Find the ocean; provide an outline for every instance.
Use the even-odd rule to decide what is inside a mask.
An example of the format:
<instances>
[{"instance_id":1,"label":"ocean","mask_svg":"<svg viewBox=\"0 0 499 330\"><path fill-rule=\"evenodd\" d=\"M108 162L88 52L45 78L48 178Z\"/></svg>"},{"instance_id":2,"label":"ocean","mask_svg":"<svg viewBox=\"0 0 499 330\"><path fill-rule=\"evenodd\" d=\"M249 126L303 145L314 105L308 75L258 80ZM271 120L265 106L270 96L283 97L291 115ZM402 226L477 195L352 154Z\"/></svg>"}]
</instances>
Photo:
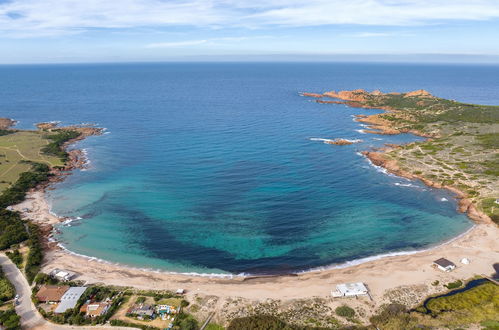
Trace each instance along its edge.
<instances>
[{"instance_id":1,"label":"ocean","mask_svg":"<svg viewBox=\"0 0 499 330\"><path fill-rule=\"evenodd\" d=\"M134 267L176 272L206 274L282 274L336 266L388 254L409 253L437 245L467 231L473 225L466 216L456 211L456 202L451 193L391 175L369 163L360 153L390 143L407 143L422 139L409 134L390 136L363 134L361 124L353 120L353 114L372 114L380 111L329 104L318 104L298 93L362 88L401 92L424 88L438 96L465 102L499 104L499 66L308 63L167 63L163 64L115 64L0 66L0 115L20 120L18 127L26 129L41 121L60 121L64 124L95 123L107 129L104 135L90 138L74 146L85 150L89 160L88 169L75 172L48 192L53 213L75 219L58 228L57 240L72 252ZM362 139L363 143L341 146L326 145L318 139Z\"/></svg>"}]
</instances>

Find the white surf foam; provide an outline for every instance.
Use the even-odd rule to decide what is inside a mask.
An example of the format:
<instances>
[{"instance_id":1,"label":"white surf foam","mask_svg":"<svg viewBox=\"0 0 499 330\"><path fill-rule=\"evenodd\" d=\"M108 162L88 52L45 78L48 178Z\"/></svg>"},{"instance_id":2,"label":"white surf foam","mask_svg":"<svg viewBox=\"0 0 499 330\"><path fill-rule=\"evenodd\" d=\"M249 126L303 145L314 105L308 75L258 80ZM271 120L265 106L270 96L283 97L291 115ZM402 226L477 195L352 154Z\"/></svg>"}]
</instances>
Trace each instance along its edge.
<instances>
[{"instance_id":1,"label":"white surf foam","mask_svg":"<svg viewBox=\"0 0 499 330\"><path fill-rule=\"evenodd\" d=\"M321 141L325 143L334 141L332 139L318 138L310 138L311 141Z\"/></svg>"},{"instance_id":2,"label":"white surf foam","mask_svg":"<svg viewBox=\"0 0 499 330\"><path fill-rule=\"evenodd\" d=\"M363 258L356 259L342 263L338 264L334 264L326 266L317 267L302 271L296 272L296 274L301 274L313 272L317 272L336 269L341 269L346 268L365 263L372 261L378 260L389 257L408 255L411 255L432 250L438 247L446 245L464 236L474 229L476 225L474 223L469 229L457 236L448 240L430 247L423 249L416 250L410 251L401 251L382 254L377 255Z\"/></svg>"},{"instance_id":3,"label":"white surf foam","mask_svg":"<svg viewBox=\"0 0 499 330\"><path fill-rule=\"evenodd\" d=\"M310 138L311 141L321 141L325 143L332 142L336 141L332 139L318 138ZM359 143L364 141L360 139L351 139L343 138L339 138L337 139L342 140L353 143Z\"/></svg>"},{"instance_id":4,"label":"white surf foam","mask_svg":"<svg viewBox=\"0 0 499 330\"><path fill-rule=\"evenodd\" d=\"M216 273L209 273L187 272L181 272L167 271L159 269L147 268L136 267L123 264L116 262L112 262L99 258L77 253L70 250L61 243L60 242L56 245L67 253L79 257L84 258L90 261L95 261L100 263L122 267L130 269L138 270L146 272L151 272L161 274L173 274L184 275L189 276L198 277L219 278L230 279L249 276L251 274L238 274Z\"/></svg>"}]
</instances>

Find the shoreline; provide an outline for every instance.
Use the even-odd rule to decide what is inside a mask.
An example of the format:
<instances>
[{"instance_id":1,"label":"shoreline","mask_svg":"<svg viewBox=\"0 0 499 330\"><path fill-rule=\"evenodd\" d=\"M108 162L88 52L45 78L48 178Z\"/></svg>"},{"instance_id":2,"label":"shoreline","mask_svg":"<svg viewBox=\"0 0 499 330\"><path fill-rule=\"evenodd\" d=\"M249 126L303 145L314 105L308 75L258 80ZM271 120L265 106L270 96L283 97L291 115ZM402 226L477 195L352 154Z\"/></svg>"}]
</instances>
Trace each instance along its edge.
<instances>
[{"instance_id":1,"label":"shoreline","mask_svg":"<svg viewBox=\"0 0 499 330\"><path fill-rule=\"evenodd\" d=\"M107 261L92 256L82 256L69 250L56 246L60 243L49 240L55 226L69 219L58 217L50 212L50 207L45 196L45 191L54 182L60 181L73 170L84 165L87 161L82 151L72 148L70 160L64 170L56 172L53 180L29 192L25 200L14 207L22 213L23 218L36 222L42 228L46 242L45 259L41 270L48 273L55 268L67 269L78 273L77 279L85 282L153 290L173 290L183 288L187 290L187 297L214 296L223 301L241 298L250 301L263 301L270 299L285 301L300 299L321 298L330 297L330 291L337 283L364 282L369 288L374 301L371 307L379 306L387 301L387 294L391 291L409 287L418 288L417 299L438 291L431 283L438 279L443 283L494 272L492 265L499 260L499 249L496 243L499 239L499 228L490 222L476 222L470 229L451 239L423 250L395 252L353 260L338 264L314 268L290 274L271 276L260 275L206 274L178 273L158 270L137 268ZM432 267L432 261L444 256L459 265L456 270L450 273L441 272ZM471 265L463 265L458 262L465 257L471 260ZM368 156L363 155L376 166L387 167L375 163ZM67 148L76 141L71 141L63 146Z\"/></svg>"},{"instance_id":2,"label":"shoreline","mask_svg":"<svg viewBox=\"0 0 499 330\"><path fill-rule=\"evenodd\" d=\"M107 261L92 256L83 256L71 251L54 246L46 251L46 259L41 270L48 272L55 268L60 268L75 271L78 275L77 279L92 283L97 283L154 290L163 289L175 291L178 287L186 289L188 296L200 294L229 298L240 297L251 300L272 299L289 300L316 297L328 297L334 285L343 282L365 282L369 287L376 302L382 301L386 292L401 286L426 285L431 289L429 284L437 278L443 283L493 272L492 264L499 259L499 251L495 243L499 237L499 231L494 224L474 224L470 229L459 235L435 246L423 250L395 252L363 258L339 264L321 267L291 274L285 274L273 276L256 275L208 274L179 273L160 270L140 268ZM445 273L431 267L432 261L441 257L449 258L459 266L455 272ZM471 265L463 265L458 262L465 257L471 260ZM43 199L43 193L38 197Z\"/></svg>"},{"instance_id":3,"label":"shoreline","mask_svg":"<svg viewBox=\"0 0 499 330\"><path fill-rule=\"evenodd\" d=\"M422 250L395 252L348 261L344 263L314 268L290 274L271 276L258 275L204 274L180 273L134 267L102 260L95 257L78 255L77 253L57 247L58 242L50 242L49 238L54 226L66 220L50 213L50 207L45 197L46 185L29 193L24 201L14 207L26 217L51 231L45 231L47 240L46 259L42 267L42 271L49 272L55 268L60 268L75 271L78 275L77 279L87 282L155 290L159 289L174 290L181 287L187 290L187 296L206 295L229 299L236 297L257 301L268 299L288 300L330 296L330 291L337 283L358 281L367 283L377 304L383 302L386 293L402 286L425 286L429 289L424 295L432 292L431 282L437 278L443 282L472 277L481 274L489 274L493 272L492 264L499 259L499 248L495 245L499 237L499 229L492 223L475 223L471 228L457 236L446 241ZM441 257L446 257L458 264L458 269L451 273L443 273L431 267L432 261ZM459 260L465 257L472 261L471 265L460 265ZM30 212L22 212L27 208Z\"/></svg>"},{"instance_id":4,"label":"shoreline","mask_svg":"<svg viewBox=\"0 0 499 330\"><path fill-rule=\"evenodd\" d=\"M217 278L228 279L240 278L244 280L248 278L267 278L285 276L298 276L304 274L320 272L337 269L343 269L387 258L401 256L407 256L430 251L437 248L444 246L467 235L477 226L476 222L471 221L472 226L456 236L430 245L424 248L416 250L406 250L390 252L350 260L342 262L295 271L287 273L277 274L239 273L241 274L225 273L212 273L184 272L135 266L107 260L97 257L83 254L73 251L60 242L53 238L53 234L57 231L56 225L62 225L71 223L73 221L81 220L81 218L74 218L60 217L52 211L50 206L45 196L46 192L40 191L33 191L27 199L36 200L37 204L45 204L43 208L48 210L53 228L50 234L47 238L50 245L49 249L55 249L60 250L69 255L84 259L88 261L93 261L126 269L162 274L192 277ZM379 166L372 164L372 166L379 167Z\"/></svg>"},{"instance_id":5,"label":"shoreline","mask_svg":"<svg viewBox=\"0 0 499 330\"><path fill-rule=\"evenodd\" d=\"M411 180L419 180L429 187L439 189L445 189L455 194L459 206L458 211L466 214L474 223L494 223L488 215L478 209L465 192L453 186L443 185L435 182L421 175L406 172L400 169L396 160L386 158L386 153L401 145L391 144L374 151L362 151L361 154L365 156L371 163L382 168L394 175ZM299 94L302 96L315 98L317 103L330 104L342 104L352 108L369 109L375 109L384 111L381 114L400 111L389 106L372 106L360 103L364 98L356 93L365 93L365 90L353 90L355 91L326 92L322 94L302 92ZM380 114L364 115L360 114L353 114L354 121L362 123L363 129L358 131L364 134L397 135L403 133L408 133L428 139L435 138L435 135L430 135L414 129L402 130L392 128L389 121L379 117ZM418 90L407 94L414 96L419 96L424 95L434 97L425 90ZM373 95L382 95L382 93L378 90L371 93ZM323 100L324 97L338 100Z\"/></svg>"}]
</instances>

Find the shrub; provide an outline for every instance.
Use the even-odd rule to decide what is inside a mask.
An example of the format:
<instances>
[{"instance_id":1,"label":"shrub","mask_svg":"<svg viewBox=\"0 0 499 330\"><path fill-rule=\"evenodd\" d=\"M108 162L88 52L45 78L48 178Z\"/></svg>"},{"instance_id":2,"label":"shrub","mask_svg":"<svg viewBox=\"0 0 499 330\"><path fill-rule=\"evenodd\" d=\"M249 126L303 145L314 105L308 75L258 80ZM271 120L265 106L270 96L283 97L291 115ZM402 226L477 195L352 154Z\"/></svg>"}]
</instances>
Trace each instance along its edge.
<instances>
[{"instance_id":1,"label":"shrub","mask_svg":"<svg viewBox=\"0 0 499 330\"><path fill-rule=\"evenodd\" d=\"M158 330L160 329L156 327L139 324L138 324L127 322L120 320L115 319L110 321L111 326L120 326L125 327L138 328L144 330Z\"/></svg>"},{"instance_id":2,"label":"shrub","mask_svg":"<svg viewBox=\"0 0 499 330\"><path fill-rule=\"evenodd\" d=\"M0 269L0 301L4 302L13 299L15 294L15 290L13 286L10 282L5 276L1 268Z\"/></svg>"},{"instance_id":3,"label":"shrub","mask_svg":"<svg viewBox=\"0 0 499 330\"><path fill-rule=\"evenodd\" d=\"M8 310L2 311L0 311L0 323L4 326L6 330L16 330L21 329L20 324L20 316L16 314L15 310L13 308Z\"/></svg>"},{"instance_id":4,"label":"shrub","mask_svg":"<svg viewBox=\"0 0 499 330\"><path fill-rule=\"evenodd\" d=\"M181 330L195 330L199 329L199 326L197 320L191 315L184 313L180 313L177 317L174 323L175 326L179 326Z\"/></svg>"},{"instance_id":5,"label":"shrub","mask_svg":"<svg viewBox=\"0 0 499 330\"><path fill-rule=\"evenodd\" d=\"M464 283L460 280L456 280L458 281L447 283L449 284L443 285L448 289L453 289L461 287L463 284Z\"/></svg>"},{"instance_id":6,"label":"shrub","mask_svg":"<svg viewBox=\"0 0 499 330\"><path fill-rule=\"evenodd\" d=\"M27 239L28 237L24 224L20 217L19 213L6 210L7 209L0 209L0 249L2 250L10 247L11 245L19 243Z\"/></svg>"},{"instance_id":7,"label":"shrub","mask_svg":"<svg viewBox=\"0 0 499 330\"><path fill-rule=\"evenodd\" d=\"M77 138L81 135L78 131L64 130L59 130L57 134L52 135L48 135L47 138L53 141L42 149L43 154L55 156L61 158L65 162L68 158L68 154L63 148L64 143L73 139Z\"/></svg>"},{"instance_id":8,"label":"shrub","mask_svg":"<svg viewBox=\"0 0 499 330\"><path fill-rule=\"evenodd\" d=\"M6 252L6 254L17 267L20 268L22 267L23 260L23 256L22 255L17 248L11 252L10 251Z\"/></svg>"},{"instance_id":9,"label":"shrub","mask_svg":"<svg viewBox=\"0 0 499 330\"><path fill-rule=\"evenodd\" d=\"M290 326L278 318L274 316L268 315L256 315L252 316L237 318L232 320L227 329L228 330L248 330L252 329L279 330L293 330L294 328Z\"/></svg>"},{"instance_id":10,"label":"shrub","mask_svg":"<svg viewBox=\"0 0 499 330\"><path fill-rule=\"evenodd\" d=\"M340 306L335 309L335 313L339 316L345 317L347 318L351 318L355 316L355 310L352 308L346 305L341 305L343 306Z\"/></svg>"},{"instance_id":11,"label":"shrub","mask_svg":"<svg viewBox=\"0 0 499 330\"><path fill-rule=\"evenodd\" d=\"M43 249L41 243L41 239L39 229L37 225L33 223L29 223L28 228L30 233L28 242L29 252L27 258L25 269L25 273L28 281L31 284L40 270L43 259Z\"/></svg>"}]
</instances>

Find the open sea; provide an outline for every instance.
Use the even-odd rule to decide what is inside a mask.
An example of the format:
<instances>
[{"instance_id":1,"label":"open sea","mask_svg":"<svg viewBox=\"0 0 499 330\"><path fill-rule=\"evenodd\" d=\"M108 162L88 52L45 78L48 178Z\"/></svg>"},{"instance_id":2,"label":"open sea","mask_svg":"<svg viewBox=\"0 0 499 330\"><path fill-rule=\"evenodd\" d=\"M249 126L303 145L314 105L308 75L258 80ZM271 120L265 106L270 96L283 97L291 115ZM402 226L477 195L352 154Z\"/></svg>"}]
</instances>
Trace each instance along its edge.
<instances>
[{"instance_id":1,"label":"open sea","mask_svg":"<svg viewBox=\"0 0 499 330\"><path fill-rule=\"evenodd\" d=\"M92 137L75 145L86 150L90 161L88 170L77 171L49 192L53 213L75 219L60 227L57 237L63 246L73 252L135 267L187 273L233 274L271 274L296 272L357 262L382 255L415 251L435 246L468 230L473 225L466 216L457 212L453 195L447 191L431 189L420 183L389 175L369 163L359 152L392 143L406 143L421 139L412 135L385 136L362 133L362 125L352 120L353 114L371 114L379 111L348 108L344 105L318 104L298 94L303 91L316 92L359 88L401 92L424 88L438 96L472 103L499 104L499 66L268 63L171 63L159 64L0 66L0 115L21 121L17 127L26 129L41 121L60 121L64 124L95 123L108 129L103 136ZM346 146L331 146L313 138L338 138L361 139L365 142Z\"/></svg>"}]
</instances>

